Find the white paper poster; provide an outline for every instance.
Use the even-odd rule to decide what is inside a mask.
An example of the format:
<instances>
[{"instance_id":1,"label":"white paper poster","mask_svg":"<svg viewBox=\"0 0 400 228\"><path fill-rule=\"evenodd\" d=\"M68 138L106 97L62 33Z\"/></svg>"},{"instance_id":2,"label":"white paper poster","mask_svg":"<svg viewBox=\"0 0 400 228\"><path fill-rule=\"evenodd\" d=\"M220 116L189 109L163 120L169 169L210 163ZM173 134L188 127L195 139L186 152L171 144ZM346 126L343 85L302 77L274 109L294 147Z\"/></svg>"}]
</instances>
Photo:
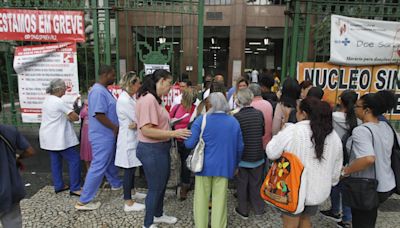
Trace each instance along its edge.
<instances>
[{"instance_id":1,"label":"white paper poster","mask_svg":"<svg viewBox=\"0 0 400 228\"><path fill-rule=\"evenodd\" d=\"M144 70L145 74L145 75L152 74L155 70L159 69L163 69L169 71L170 71L170 66L165 64L144 64L145 72Z\"/></svg>"},{"instance_id":2,"label":"white paper poster","mask_svg":"<svg viewBox=\"0 0 400 228\"><path fill-rule=\"evenodd\" d=\"M233 60L232 73L233 78L232 82L232 86L235 86L235 82L240 76L241 78L241 71L242 73L241 66L241 62L242 64L241 60Z\"/></svg>"},{"instance_id":3,"label":"white paper poster","mask_svg":"<svg viewBox=\"0 0 400 228\"><path fill-rule=\"evenodd\" d=\"M329 62L340 65L377 65L400 62L400 22L373 20L354 18L335 15L331 15L331 30L330 53L330 60Z\"/></svg>"},{"instance_id":4,"label":"white paper poster","mask_svg":"<svg viewBox=\"0 0 400 228\"><path fill-rule=\"evenodd\" d=\"M73 103L79 94L79 90L76 43L57 43L55 44L17 47L15 51L14 60L14 68L18 76L19 97L21 109L22 121L28 123L41 123L41 112L42 104L47 95L46 90L51 80L59 78L65 81L67 86L66 95L61 98L72 107Z\"/></svg>"}]
</instances>

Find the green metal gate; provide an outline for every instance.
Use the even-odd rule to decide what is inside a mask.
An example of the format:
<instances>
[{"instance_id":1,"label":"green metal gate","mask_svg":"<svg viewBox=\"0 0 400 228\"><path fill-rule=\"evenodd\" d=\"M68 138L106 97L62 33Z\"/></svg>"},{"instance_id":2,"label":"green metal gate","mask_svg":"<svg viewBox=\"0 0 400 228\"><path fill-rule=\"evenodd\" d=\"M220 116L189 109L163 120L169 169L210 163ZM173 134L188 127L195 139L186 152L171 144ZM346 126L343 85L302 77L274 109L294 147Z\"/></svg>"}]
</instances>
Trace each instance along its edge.
<instances>
[{"instance_id":1,"label":"green metal gate","mask_svg":"<svg viewBox=\"0 0 400 228\"><path fill-rule=\"evenodd\" d=\"M305 62L325 62L329 60L330 46L330 15L335 14L360 18L394 21L400 21L400 4L399 0L295 0L291 1L286 1L284 45L282 64L282 76L285 77L287 76L294 77L296 73L296 66L298 61Z\"/></svg>"},{"instance_id":2,"label":"green metal gate","mask_svg":"<svg viewBox=\"0 0 400 228\"><path fill-rule=\"evenodd\" d=\"M187 62L188 56L203 56L203 25L204 1L198 0L71 0L0 0L0 8L30 9L45 10L77 10L85 12L85 21L86 43L77 43L78 71L81 94L87 93L89 83L97 78L98 69L101 64L107 64L115 66L118 80L122 70L127 71L135 70L143 75L143 64L169 64L171 71L176 79L185 71L183 61ZM22 124L19 112L17 76L13 69L13 54L16 46L46 44L42 42L0 41L0 86L1 90L0 97L3 109L0 115L0 122L8 124L12 124L16 126L29 126L33 124ZM198 70L191 75L197 77L197 82L201 84L202 76L202 58L193 58L191 63ZM124 57L126 66L121 69L121 52L132 53ZM161 28L166 33L159 37L156 31ZM132 19L142 23L130 23ZM195 43L193 34L198 35ZM161 38L165 38L161 42L156 42ZM191 50L196 53L186 54ZM166 22L169 17L173 21ZM182 43L182 39L190 40ZM147 23L148 19L152 23Z\"/></svg>"},{"instance_id":3,"label":"green metal gate","mask_svg":"<svg viewBox=\"0 0 400 228\"><path fill-rule=\"evenodd\" d=\"M328 62L330 54L330 26L331 22L330 18L331 14L336 14L340 15L360 18L393 21L400 21L400 4L399 0L302 0L286 1L284 44L282 64L282 77L296 77L297 62ZM397 129L400 129L400 121L394 121Z\"/></svg>"}]
</instances>

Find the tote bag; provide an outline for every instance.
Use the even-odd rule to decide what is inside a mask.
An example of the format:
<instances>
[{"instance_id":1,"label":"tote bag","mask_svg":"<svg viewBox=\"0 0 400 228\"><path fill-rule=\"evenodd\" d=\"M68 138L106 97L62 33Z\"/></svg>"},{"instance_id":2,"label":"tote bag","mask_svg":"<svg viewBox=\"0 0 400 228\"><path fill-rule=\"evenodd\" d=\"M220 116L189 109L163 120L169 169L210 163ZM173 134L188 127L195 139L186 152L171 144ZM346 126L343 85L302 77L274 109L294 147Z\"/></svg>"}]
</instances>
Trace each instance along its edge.
<instances>
[{"instance_id":1,"label":"tote bag","mask_svg":"<svg viewBox=\"0 0 400 228\"><path fill-rule=\"evenodd\" d=\"M201 128L201 132L199 137L199 141L196 146L194 150L191 152L186 161L186 164L189 170L193 172L201 172L203 168L204 159L204 155L205 143L202 136L203 136L204 129L206 125L206 114L203 115L203 116Z\"/></svg>"}]
</instances>

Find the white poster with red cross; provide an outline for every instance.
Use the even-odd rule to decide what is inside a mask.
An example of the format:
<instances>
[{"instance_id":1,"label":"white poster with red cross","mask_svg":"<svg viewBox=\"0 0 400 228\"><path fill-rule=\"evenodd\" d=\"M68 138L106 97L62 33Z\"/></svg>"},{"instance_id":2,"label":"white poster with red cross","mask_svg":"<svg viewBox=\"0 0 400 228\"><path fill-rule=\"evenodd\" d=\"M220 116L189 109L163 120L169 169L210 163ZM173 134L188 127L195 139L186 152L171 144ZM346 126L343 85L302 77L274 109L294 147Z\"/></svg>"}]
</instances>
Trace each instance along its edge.
<instances>
[{"instance_id":1,"label":"white poster with red cross","mask_svg":"<svg viewBox=\"0 0 400 228\"><path fill-rule=\"evenodd\" d=\"M22 118L22 121L26 123L41 123L41 112L42 104L47 95L46 90L51 80L59 78L65 81L67 87L66 94L61 98L72 107L75 100L79 95L78 69L77 66L77 51L75 43L55 43L55 44L28 46L23 46L15 48L14 63L14 69L18 75L19 98Z\"/></svg>"},{"instance_id":2,"label":"white poster with red cross","mask_svg":"<svg viewBox=\"0 0 400 228\"><path fill-rule=\"evenodd\" d=\"M337 15L331 15L330 59L329 62L341 66L350 66L348 65L359 66L380 65L387 64L400 64L400 22L391 21L373 20L348 17Z\"/></svg>"}]
</instances>

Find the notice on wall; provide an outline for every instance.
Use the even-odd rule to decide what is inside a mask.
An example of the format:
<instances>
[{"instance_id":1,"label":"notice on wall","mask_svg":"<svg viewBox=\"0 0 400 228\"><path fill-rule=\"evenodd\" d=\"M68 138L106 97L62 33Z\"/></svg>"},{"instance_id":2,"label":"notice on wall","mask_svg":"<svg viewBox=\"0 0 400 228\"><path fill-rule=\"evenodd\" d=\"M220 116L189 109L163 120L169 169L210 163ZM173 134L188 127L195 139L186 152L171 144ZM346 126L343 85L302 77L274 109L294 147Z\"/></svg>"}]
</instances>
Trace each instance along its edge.
<instances>
[{"instance_id":1,"label":"notice on wall","mask_svg":"<svg viewBox=\"0 0 400 228\"><path fill-rule=\"evenodd\" d=\"M241 73L242 71L241 66L242 68L242 64L241 60L233 60L232 71L232 86L235 86L235 82L240 76L241 78Z\"/></svg>"},{"instance_id":2,"label":"notice on wall","mask_svg":"<svg viewBox=\"0 0 400 228\"><path fill-rule=\"evenodd\" d=\"M3 8L0 11L0 40L11 40L34 41L63 42L85 42L85 36L84 13L83 11L59 11L37 10L9 9Z\"/></svg>"},{"instance_id":3,"label":"notice on wall","mask_svg":"<svg viewBox=\"0 0 400 228\"><path fill-rule=\"evenodd\" d=\"M165 64L144 64L144 65L145 70L144 68L145 75L151 74L156 70L161 69L165 70L170 71L170 66Z\"/></svg>"},{"instance_id":4,"label":"notice on wall","mask_svg":"<svg viewBox=\"0 0 400 228\"><path fill-rule=\"evenodd\" d=\"M23 122L30 123L41 123L41 112L42 104L47 95L45 90L49 85L50 81L54 79L59 78L65 81L67 87L66 94L61 98L72 107L73 103L79 95L79 90L76 43L57 43L49 45L25 46L17 47L15 51L14 60L14 69L18 75L19 101L20 99L21 113Z\"/></svg>"},{"instance_id":5,"label":"notice on wall","mask_svg":"<svg viewBox=\"0 0 400 228\"><path fill-rule=\"evenodd\" d=\"M312 81L314 86L321 87L324 91L324 100L331 104L337 104L339 95L345 90L350 89L356 92L360 96L369 93L373 93L382 90L392 90L400 92L400 66L396 65L364 66L339 66L326 63L316 62L304 62L298 63L297 70L297 78L299 82L306 80ZM400 94L396 94L398 104L391 114L389 118L393 119L400 120Z\"/></svg>"},{"instance_id":6,"label":"notice on wall","mask_svg":"<svg viewBox=\"0 0 400 228\"><path fill-rule=\"evenodd\" d=\"M340 65L356 65L360 66L367 65L375 65L400 63L400 22L362 19L336 15L332 15L331 20L330 58L329 62Z\"/></svg>"}]
</instances>

